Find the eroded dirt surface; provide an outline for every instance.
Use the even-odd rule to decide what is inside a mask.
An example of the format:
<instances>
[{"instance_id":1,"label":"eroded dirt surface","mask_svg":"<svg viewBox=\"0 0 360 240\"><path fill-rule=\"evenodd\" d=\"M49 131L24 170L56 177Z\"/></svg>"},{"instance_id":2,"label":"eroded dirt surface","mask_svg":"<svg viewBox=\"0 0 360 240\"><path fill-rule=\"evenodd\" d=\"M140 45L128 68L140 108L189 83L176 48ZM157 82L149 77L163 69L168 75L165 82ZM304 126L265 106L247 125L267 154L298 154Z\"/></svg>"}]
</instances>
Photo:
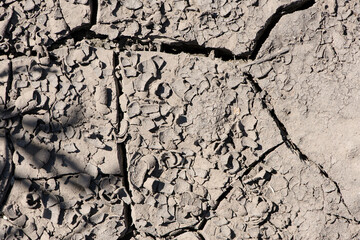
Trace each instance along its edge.
<instances>
[{"instance_id":1,"label":"eroded dirt surface","mask_svg":"<svg viewBox=\"0 0 360 240\"><path fill-rule=\"evenodd\" d=\"M0 4L0 239L176 239L180 240L225 239L358 239L360 235L359 175L358 98L359 17L360 7L358 1L321 0L214 1L75 0L25 1L4 0Z\"/></svg>"}]
</instances>

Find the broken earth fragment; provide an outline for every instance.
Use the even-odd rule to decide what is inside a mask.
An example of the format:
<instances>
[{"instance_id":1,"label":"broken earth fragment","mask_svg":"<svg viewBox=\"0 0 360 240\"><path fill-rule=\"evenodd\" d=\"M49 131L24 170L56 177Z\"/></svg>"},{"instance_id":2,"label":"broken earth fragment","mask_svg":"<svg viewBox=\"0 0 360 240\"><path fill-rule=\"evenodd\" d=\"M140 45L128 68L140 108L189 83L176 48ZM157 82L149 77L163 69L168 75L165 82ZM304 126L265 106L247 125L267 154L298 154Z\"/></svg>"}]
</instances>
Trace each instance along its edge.
<instances>
[{"instance_id":1,"label":"broken earth fragment","mask_svg":"<svg viewBox=\"0 0 360 240\"><path fill-rule=\"evenodd\" d=\"M120 78L121 85L133 81L136 92L124 91L121 99L129 103L125 110L121 125L127 126L127 141L125 145L129 169L130 191L138 194L132 210L134 214L133 220L137 229L152 235L159 237L166 235L179 228L196 227L209 212L209 210L225 190L229 183L236 180L240 173L246 171L247 165L241 151L247 154L249 158L255 159L268 149L259 148L257 134L249 133L257 128L256 119L270 119L265 109L252 109L255 115L245 120L249 137L244 136L240 128L236 130L231 127L239 123L240 117L230 110L237 97L248 103L258 97L247 93L252 89L247 89L244 83L235 90L228 88L225 82L205 81L201 78L190 78L190 76L209 76L222 78L216 70L215 64L224 64L229 70L235 66L220 61L216 63L204 57L195 57L184 54L176 56L162 53L161 58L157 53L130 53L139 56L138 70L141 74L133 78ZM276 131L276 124L267 124L264 130L272 134L272 138L277 144L282 141L281 137ZM147 87L137 85L137 81L142 82L145 73L150 73L154 79L146 83ZM221 229L223 235L230 236L231 229L225 226ZM247 143L239 146L231 143L243 141ZM120 53L120 59L126 59L126 54ZM180 206L181 210L174 211L174 205ZM130 63L122 60L119 64L130 65ZM130 118L129 125L124 121ZM158 201L159 205L155 206L154 201ZM202 93L196 90L201 87ZM255 140L245 140L251 137ZM262 141L269 141L266 137ZM197 239L196 235L190 237Z\"/></svg>"},{"instance_id":2,"label":"broken earth fragment","mask_svg":"<svg viewBox=\"0 0 360 240\"><path fill-rule=\"evenodd\" d=\"M195 0L157 1L129 0L114 1L64 0L5 0L0 3L0 190L0 239L89 239L93 238L171 239L359 239L357 183L359 150L357 85L358 29L359 4L355 1L268 0L222 1Z\"/></svg>"}]
</instances>

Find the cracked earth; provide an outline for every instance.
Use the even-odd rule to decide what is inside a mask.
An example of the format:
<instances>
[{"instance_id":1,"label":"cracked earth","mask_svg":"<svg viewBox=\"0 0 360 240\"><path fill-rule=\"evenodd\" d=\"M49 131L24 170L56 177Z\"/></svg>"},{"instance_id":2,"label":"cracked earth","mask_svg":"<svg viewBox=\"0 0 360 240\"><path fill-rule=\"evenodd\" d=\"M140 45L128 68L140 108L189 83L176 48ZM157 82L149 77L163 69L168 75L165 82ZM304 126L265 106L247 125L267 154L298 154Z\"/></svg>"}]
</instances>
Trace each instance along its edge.
<instances>
[{"instance_id":1,"label":"cracked earth","mask_svg":"<svg viewBox=\"0 0 360 240\"><path fill-rule=\"evenodd\" d=\"M0 239L119 239L136 240L173 239L182 240L227 239L360 239L360 140L359 113L360 3L354 0L51 0L1 0L0 5Z\"/></svg>"}]
</instances>

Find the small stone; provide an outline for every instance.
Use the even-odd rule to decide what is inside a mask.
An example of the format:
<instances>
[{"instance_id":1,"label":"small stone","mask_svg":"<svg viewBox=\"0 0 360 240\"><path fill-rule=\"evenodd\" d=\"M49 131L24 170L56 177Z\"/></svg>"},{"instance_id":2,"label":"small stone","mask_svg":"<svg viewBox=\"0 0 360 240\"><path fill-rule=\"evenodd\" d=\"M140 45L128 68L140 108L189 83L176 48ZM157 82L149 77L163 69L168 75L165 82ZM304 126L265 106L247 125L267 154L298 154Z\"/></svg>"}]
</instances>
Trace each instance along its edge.
<instances>
[{"instance_id":1,"label":"small stone","mask_svg":"<svg viewBox=\"0 0 360 240\"><path fill-rule=\"evenodd\" d=\"M96 88L95 97L95 101L98 103L105 105L107 105L108 101L108 92L107 88L104 87L104 86L100 86Z\"/></svg>"},{"instance_id":2,"label":"small stone","mask_svg":"<svg viewBox=\"0 0 360 240\"><path fill-rule=\"evenodd\" d=\"M79 210L79 211L82 215L87 216L89 215L92 209L92 205L88 203L84 203L86 204L83 204Z\"/></svg>"},{"instance_id":3,"label":"small stone","mask_svg":"<svg viewBox=\"0 0 360 240\"><path fill-rule=\"evenodd\" d=\"M190 192L191 190L191 185L187 182L184 180L180 178L179 177L176 181L175 187L174 189L176 193L181 193Z\"/></svg>"},{"instance_id":4,"label":"small stone","mask_svg":"<svg viewBox=\"0 0 360 240\"><path fill-rule=\"evenodd\" d=\"M164 185L160 187L159 191L162 193L164 193L168 195L172 195L174 192L174 185L173 185L169 183L164 183Z\"/></svg>"},{"instance_id":5,"label":"small stone","mask_svg":"<svg viewBox=\"0 0 360 240\"><path fill-rule=\"evenodd\" d=\"M71 126L67 126L65 130L65 134L68 139L70 139L74 137L75 133L75 131L73 127Z\"/></svg>"},{"instance_id":6,"label":"small stone","mask_svg":"<svg viewBox=\"0 0 360 240\"><path fill-rule=\"evenodd\" d=\"M220 14L222 17L226 17L229 16L233 8L230 3L225 4L222 8L221 6L220 12Z\"/></svg>"},{"instance_id":7,"label":"small stone","mask_svg":"<svg viewBox=\"0 0 360 240\"><path fill-rule=\"evenodd\" d=\"M35 129L36 128L38 123L38 119L36 115L32 115L28 114L30 115L24 115L22 121L24 127L29 133L33 133Z\"/></svg>"},{"instance_id":8,"label":"small stone","mask_svg":"<svg viewBox=\"0 0 360 240\"><path fill-rule=\"evenodd\" d=\"M139 188L143 185L147 171L147 164L143 161L139 161L134 167L134 165L130 167L130 177L131 183L135 186Z\"/></svg>"},{"instance_id":9,"label":"small stone","mask_svg":"<svg viewBox=\"0 0 360 240\"><path fill-rule=\"evenodd\" d=\"M243 147L250 147L251 149L255 149L259 146L258 145L254 140L249 137L243 137L241 141Z\"/></svg>"},{"instance_id":10,"label":"small stone","mask_svg":"<svg viewBox=\"0 0 360 240\"><path fill-rule=\"evenodd\" d=\"M124 67L124 72L125 76L129 78L131 77L135 77L137 76L137 72L135 68L133 67L126 67L125 69Z\"/></svg>"},{"instance_id":11,"label":"small stone","mask_svg":"<svg viewBox=\"0 0 360 240\"><path fill-rule=\"evenodd\" d=\"M257 122L257 119L252 115L245 115L241 120L242 125L243 125L245 130L254 130Z\"/></svg>"},{"instance_id":12,"label":"small stone","mask_svg":"<svg viewBox=\"0 0 360 240\"><path fill-rule=\"evenodd\" d=\"M137 90L138 91L142 92L146 90L147 89L149 84L152 80L153 78L152 74L148 73L142 73L134 82L134 86Z\"/></svg>"},{"instance_id":13,"label":"small stone","mask_svg":"<svg viewBox=\"0 0 360 240\"><path fill-rule=\"evenodd\" d=\"M54 105L54 109L59 110L64 110L67 105L64 101L60 101L58 102Z\"/></svg>"},{"instance_id":14,"label":"small stone","mask_svg":"<svg viewBox=\"0 0 360 240\"><path fill-rule=\"evenodd\" d=\"M139 0L124 0L123 3L123 5L127 8L131 10L136 10L142 8L143 5L141 1Z\"/></svg>"},{"instance_id":15,"label":"small stone","mask_svg":"<svg viewBox=\"0 0 360 240\"><path fill-rule=\"evenodd\" d=\"M140 114L141 112L139 103L135 102L133 102L129 104L128 109L128 114L129 118L132 118Z\"/></svg>"},{"instance_id":16,"label":"small stone","mask_svg":"<svg viewBox=\"0 0 360 240\"><path fill-rule=\"evenodd\" d=\"M141 105L141 112L144 114L150 115L149 114L160 112L159 111L159 106L156 104L143 104L145 105Z\"/></svg>"},{"instance_id":17,"label":"small stone","mask_svg":"<svg viewBox=\"0 0 360 240\"><path fill-rule=\"evenodd\" d=\"M35 81L39 80L42 77L43 73L43 69L39 66L35 66L37 65L33 66L30 70L29 74L30 78L30 80Z\"/></svg>"},{"instance_id":18,"label":"small stone","mask_svg":"<svg viewBox=\"0 0 360 240\"><path fill-rule=\"evenodd\" d=\"M25 215L21 215L21 216L14 220L12 223L19 227L22 227L20 228L24 227L27 220L27 217Z\"/></svg>"},{"instance_id":19,"label":"small stone","mask_svg":"<svg viewBox=\"0 0 360 240\"><path fill-rule=\"evenodd\" d=\"M122 119L120 123L120 127L118 135L120 136L118 137L123 137L127 134L129 126L129 122L127 120L123 119Z\"/></svg>"},{"instance_id":20,"label":"small stone","mask_svg":"<svg viewBox=\"0 0 360 240\"><path fill-rule=\"evenodd\" d=\"M120 62L123 67L129 67L133 64L131 62L128 58L122 57L120 57Z\"/></svg>"},{"instance_id":21,"label":"small stone","mask_svg":"<svg viewBox=\"0 0 360 240\"><path fill-rule=\"evenodd\" d=\"M173 83L171 85L172 89L175 93L177 95L181 98L183 98L185 93L189 88L190 87L187 87L184 83L182 79L178 79Z\"/></svg>"},{"instance_id":22,"label":"small stone","mask_svg":"<svg viewBox=\"0 0 360 240\"><path fill-rule=\"evenodd\" d=\"M232 231L229 227L225 225L226 226L221 226L220 229L220 233L218 234L226 239L231 239Z\"/></svg>"},{"instance_id":23,"label":"small stone","mask_svg":"<svg viewBox=\"0 0 360 240\"><path fill-rule=\"evenodd\" d=\"M29 83L30 82L18 80L15 82L15 87L18 88L24 88L28 87Z\"/></svg>"},{"instance_id":24,"label":"small stone","mask_svg":"<svg viewBox=\"0 0 360 240\"><path fill-rule=\"evenodd\" d=\"M144 118L141 122L141 124L142 128L146 130L147 131L151 131L156 128L156 126L154 122L149 118Z\"/></svg>"},{"instance_id":25,"label":"small stone","mask_svg":"<svg viewBox=\"0 0 360 240\"><path fill-rule=\"evenodd\" d=\"M34 9L35 5L36 4L32 1L34 0L26 0L24 3L24 10L27 11L32 11Z\"/></svg>"},{"instance_id":26,"label":"small stone","mask_svg":"<svg viewBox=\"0 0 360 240\"><path fill-rule=\"evenodd\" d=\"M102 223L105 219L107 214L102 212L98 213L97 213L93 215L89 218L90 222L95 223L93 224L98 224Z\"/></svg>"},{"instance_id":27,"label":"small stone","mask_svg":"<svg viewBox=\"0 0 360 240\"><path fill-rule=\"evenodd\" d=\"M198 240L202 239L198 236L198 234L191 232L187 232L185 233L184 233L176 237L175 240Z\"/></svg>"}]
</instances>

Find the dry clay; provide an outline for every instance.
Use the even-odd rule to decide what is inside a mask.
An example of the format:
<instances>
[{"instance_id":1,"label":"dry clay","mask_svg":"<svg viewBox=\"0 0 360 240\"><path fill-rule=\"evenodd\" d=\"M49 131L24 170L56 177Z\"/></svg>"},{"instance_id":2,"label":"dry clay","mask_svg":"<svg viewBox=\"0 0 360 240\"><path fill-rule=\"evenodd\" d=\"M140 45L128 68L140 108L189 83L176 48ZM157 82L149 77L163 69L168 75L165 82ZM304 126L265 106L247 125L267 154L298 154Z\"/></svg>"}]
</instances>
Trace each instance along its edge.
<instances>
[{"instance_id":1,"label":"dry clay","mask_svg":"<svg viewBox=\"0 0 360 240\"><path fill-rule=\"evenodd\" d=\"M320 0L244 1L147 1L138 0L106 1L81 0L20 1L6 0L0 3L0 239L176 239L180 240L223 239L358 239L360 232L358 172L359 145L357 125L358 99L357 77L359 4L355 1Z\"/></svg>"}]
</instances>

